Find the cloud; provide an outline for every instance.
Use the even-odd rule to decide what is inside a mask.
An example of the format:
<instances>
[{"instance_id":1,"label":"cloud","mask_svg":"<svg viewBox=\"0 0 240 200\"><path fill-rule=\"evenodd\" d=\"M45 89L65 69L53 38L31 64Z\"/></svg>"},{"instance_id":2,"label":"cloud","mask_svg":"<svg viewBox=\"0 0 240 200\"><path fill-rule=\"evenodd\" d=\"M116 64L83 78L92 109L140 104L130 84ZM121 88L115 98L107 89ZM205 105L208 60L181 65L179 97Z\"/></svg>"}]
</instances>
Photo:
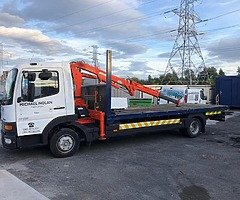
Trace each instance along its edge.
<instances>
[{"instance_id":1,"label":"cloud","mask_svg":"<svg viewBox=\"0 0 240 200\"><path fill-rule=\"evenodd\" d=\"M231 1L218 2L217 4L221 5L219 6L224 6L232 4L237 2L240 0L229 0Z\"/></svg>"},{"instance_id":2,"label":"cloud","mask_svg":"<svg viewBox=\"0 0 240 200\"><path fill-rule=\"evenodd\" d=\"M0 26L0 36L6 38L7 38L19 44L20 44L23 49L28 49L29 52L34 53L43 54L47 55L51 54L76 53L73 49L67 46L63 45L59 42L55 40L50 39L48 36L44 35L41 31L34 29L29 29L19 28L15 27L9 28L2 26Z\"/></svg>"},{"instance_id":3,"label":"cloud","mask_svg":"<svg viewBox=\"0 0 240 200\"><path fill-rule=\"evenodd\" d=\"M33 21L38 28L46 35L52 34L50 35L58 34L65 38L63 39L72 38L81 39L85 38L95 40L100 46L104 46L107 48L111 48L119 55L114 58L125 58L144 53L148 50L145 46L137 45L125 44L125 39L140 34L147 34L147 29L143 25L141 19L145 17L145 15L137 9L140 1L136 0L131 1L123 0L106 1L94 0L83 0L79 1L71 0L67 1L51 0L43 0L39 1L31 0L22 0L24 6L12 7L13 3L9 3L3 6L6 11L13 15L18 15L28 22ZM123 42L109 42L109 40L113 41L117 41L121 40Z\"/></svg>"},{"instance_id":4,"label":"cloud","mask_svg":"<svg viewBox=\"0 0 240 200\"><path fill-rule=\"evenodd\" d=\"M153 70L153 69L147 66L147 63L149 62L143 61L145 62L139 61L132 61L129 67L129 71L138 72L136 71L140 72L145 73L146 71Z\"/></svg>"},{"instance_id":5,"label":"cloud","mask_svg":"<svg viewBox=\"0 0 240 200\"><path fill-rule=\"evenodd\" d=\"M13 68L13 67L28 63L33 62L43 62L47 60L37 57L33 57L31 58L22 58L10 59L8 60L8 64L7 66L4 62L4 70L9 70L9 68Z\"/></svg>"},{"instance_id":6,"label":"cloud","mask_svg":"<svg viewBox=\"0 0 240 200\"><path fill-rule=\"evenodd\" d=\"M71 33L77 37L90 37L113 38L121 36L131 35L131 32L136 33L141 31L140 22L134 22L130 24L124 23L126 21L133 20L140 17L144 16L142 13L135 9L137 4L136 5L137 0L133 1L134 3L128 3L119 0L102 2L98 0L80 0L82 1L69 0L66 4L66 1L50 0L52 1L46 0L37 1L31 0L23 0L23 2L26 6L21 10L21 15L24 19L29 20L37 20L41 22L50 23L50 26L45 25L45 30L47 31L54 30L58 33Z\"/></svg>"},{"instance_id":7,"label":"cloud","mask_svg":"<svg viewBox=\"0 0 240 200\"><path fill-rule=\"evenodd\" d=\"M113 56L115 59L128 58L132 57L133 56L138 54L142 54L147 52L147 48L143 46L134 44L130 44L119 42L108 42L106 45L107 47L111 49L115 49L114 53L113 51Z\"/></svg>"},{"instance_id":8,"label":"cloud","mask_svg":"<svg viewBox=\"0 0 240 200\"><path fill-rule=\"evenodd\" d=\"M115 65L113 72L113 74L115 74L121 77L128 78L128 77L132 78L133 77L137 77L142 79L146 79L148 76L148 75L152 74L155 70L149 67L148 66L148 62L144 61L145 62L139 61L133 61L128 64L129 65L117 67Z\"/></svg>"},{"instance_id":9,"label":"cloud","mask_svg":"<svg viewBox=\"0 0 240 200\"><path fill-rule=\"evenodd\" d=\"M235 62L240 60L239 56L240 54L240 37L230 38L230 37L228 38L224 38L219 41L219 43L214 43L209 45L207 48L210 57L214 57L215 56L219 58L220 60L225 61Z\"/></svg>"},{"instance_id":10,"label":"cloud","mask_svg":"<svg viewBox=\"0 0 240 200\"><path fill-rule=\"evenodd\" d=\"M171 54L171 52L165 52L167 53L162 53L157 56L160 58L169 58Z\"/></svg>"},{"instance_id":11,"label":"cloud","mask_svg":"<svg viewBox=\"0 0 240 200\"><path fill-rule=\"evenodd\" d=\"M14 15L10 15L9 13L0 13L0 26L10 27L15 26L19 26L23 25L25 21L23 21L25 20L19 17Z\"/></svg>"}]
</instances>

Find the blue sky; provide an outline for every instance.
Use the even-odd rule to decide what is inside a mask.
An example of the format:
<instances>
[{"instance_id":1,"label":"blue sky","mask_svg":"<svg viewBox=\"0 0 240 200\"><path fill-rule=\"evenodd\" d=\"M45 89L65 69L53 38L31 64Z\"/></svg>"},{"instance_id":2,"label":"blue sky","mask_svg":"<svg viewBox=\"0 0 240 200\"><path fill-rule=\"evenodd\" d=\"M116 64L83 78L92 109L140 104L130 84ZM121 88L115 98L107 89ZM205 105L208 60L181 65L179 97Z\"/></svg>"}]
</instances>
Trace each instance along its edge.
<instances>
[{"instance_id":1,"label":"blue sky","mask_svg":"<svg viewBox=\"0 0 240 200\"><path fill-rule=\"evenodd\" d=\"M178 16L172 12L165 14L162 13L179 7L181 0L90 0L43 0L39 1L35 0L0 0L0 43L2 43L4 48L4 66L8 65L12 66L24 63L43 61L49 62L58 61L84 60L90 63L92 62L91 57L92 45L98 45L99 49L99 65L104 68L106 49L112 49L114 57L113 60L115 74L125 77L130 77L134 76L145 79L148 75L157 76L164 73L170 53L172 49L177 32L167 32L178 28ZM200 34L198 38L207 67L211 67L222 68L228 75L232 75L236 74L237 68L240 64L240 36L239 32L240 26L240 0L200 0L195 2L195 9L201 19L212 19L206 22L200 23L196 26Z\"/></svg>"}]
</instances>

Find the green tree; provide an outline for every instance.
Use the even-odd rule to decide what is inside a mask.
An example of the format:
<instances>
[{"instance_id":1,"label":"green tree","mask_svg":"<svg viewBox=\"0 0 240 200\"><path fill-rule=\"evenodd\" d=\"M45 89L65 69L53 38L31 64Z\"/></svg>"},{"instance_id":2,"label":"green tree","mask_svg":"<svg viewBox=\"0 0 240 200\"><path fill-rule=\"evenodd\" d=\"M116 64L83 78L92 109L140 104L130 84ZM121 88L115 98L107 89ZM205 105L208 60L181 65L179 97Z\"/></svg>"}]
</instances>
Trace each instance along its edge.
<instances>
[{"instance_id":1,"label":"green tree","mask_svg":"<svg viewBox=\"0 0 240 200\"><path fill-rule=\"evenodd\" d=\"M238 66L237 72L240 77L240 67Z\"/></svg>"},{"instance_id":2,"label":"green tree","mask_svg":"<svg viewBox=\"0 0 240 200\"><path fill-rule=\"evenodd\" d=\"M164 85L169 84L171 85L172 83L172 85L177 84L178 80L179 80L177 74L175 73L168 73L165 75L161 75L159 78L159 82Z\"/></svg>"},{"instance_id":3,"label":"green tree","mask_svg":"<svg viewBox=\"0 0 240 200\"><path fill-rule=\"evenodd\" d=\"M220 77L221 76L225 76L225 72L220 68L218 73Z\"/></svg>"},{"instance_id":4,"label":"green tree","mask_svg":"<svg viewBox=\"0 0 240 200\"><path fill-rule=\"evenodd\" d=\"M142 84L142 80L140 80L140 79L136 77L133 77L130 79L134 81Z\"/></svg>"},{"instance_id":5,"label":"green tree","mask_svg":"<svg viewBox=\"0 0 240 200\"><path fill-rule=\"evenodd\" d=\"M218 73L216 68L214 67L210 67L206 68L203 68L205 69L201 72L200 72L198 76L199 80L202 80L198 83L201 84L214 84L217 76L218 76ZM202 77L205 77L206 73L208 75L208 79L203 80Z\"/></svg>"},{"instance_id":6,"label":"green tree","mask_svg":"<svg viewBox=\"0 0 240 200\"><path fill-rule=\"evenodd\" d=\"M196 80L196 77L193 70L189 69L191 70L188 69L184 71L184 75L185 77L182 81L183 83L190 84L190 78L192 80L192 84L194 84Z\"/></svg>"}]
</instances>

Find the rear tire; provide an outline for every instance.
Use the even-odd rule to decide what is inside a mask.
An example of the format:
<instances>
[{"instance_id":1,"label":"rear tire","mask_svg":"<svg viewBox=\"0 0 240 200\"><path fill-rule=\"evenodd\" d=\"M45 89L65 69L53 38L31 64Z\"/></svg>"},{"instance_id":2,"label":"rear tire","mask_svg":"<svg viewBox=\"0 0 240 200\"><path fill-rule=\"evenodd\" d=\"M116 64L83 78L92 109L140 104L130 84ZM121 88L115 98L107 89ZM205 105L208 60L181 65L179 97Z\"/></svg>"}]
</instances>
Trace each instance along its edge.
<instances>
[{"instance_id":1,"label":"rear tire","mask_svg":"<svg viewBox=\"0 0 240 200\"><path fill-rule=\"evenodd\" d=\"M190 119L188 126L189 127L179 129L180 133L181 133L191 138L194 138L201 134L203 126L203 125L200 120L196 118L191 118L193 119Z\"/></svg>"},{"instance_id":2,"label":"rear tire","mask_svg":"<svg viewBox=\"0 0 240 200\"><path fill-rule=\"evenodd\" d=\"M67 128L63 128L53 135L50 140L50 149L52 153L55 157L61 158L65 157L69 157L75 154L78 149L80 144L80 140L78 134L74 131L71 129Z\"/></svg>"},{"instance_id":3,"label":"rear tire","mask_svg":"<svg viewBox=\"0 0 240 200\"><path fill-rule=\"evenodd\" d=\"M187 132L186 132L188 137L193 138L194 138L201 134L202 130L202 124L200 120L196 118L192 118L189 123L189 126L187 128Z\"/></svg>"}]
</instances>

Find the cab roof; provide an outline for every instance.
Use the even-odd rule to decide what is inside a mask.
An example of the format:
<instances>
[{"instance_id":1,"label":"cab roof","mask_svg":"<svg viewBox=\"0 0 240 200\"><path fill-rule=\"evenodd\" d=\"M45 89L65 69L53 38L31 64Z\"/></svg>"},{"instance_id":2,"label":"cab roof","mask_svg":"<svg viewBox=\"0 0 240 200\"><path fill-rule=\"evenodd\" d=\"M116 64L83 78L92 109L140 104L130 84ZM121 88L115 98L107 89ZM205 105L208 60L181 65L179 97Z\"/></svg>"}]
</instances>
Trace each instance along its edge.
<instances>
[{"instance_id":1,"label":"cab roof","mask_svg":"<svg viewBox=\"0 0 240 200\"><path fill-rule=\"evenodd\" d=\"M30 63L24 64L17 66L16 66L12 68L17 68L18 70L25 69L29 69L34 70L34 68L39 69L37 68L42 68L47 69L59 67L57 68L66 68L70 66L70 63L68 62L39 62L37 63Z\"/></svg>"}]
</instances>

